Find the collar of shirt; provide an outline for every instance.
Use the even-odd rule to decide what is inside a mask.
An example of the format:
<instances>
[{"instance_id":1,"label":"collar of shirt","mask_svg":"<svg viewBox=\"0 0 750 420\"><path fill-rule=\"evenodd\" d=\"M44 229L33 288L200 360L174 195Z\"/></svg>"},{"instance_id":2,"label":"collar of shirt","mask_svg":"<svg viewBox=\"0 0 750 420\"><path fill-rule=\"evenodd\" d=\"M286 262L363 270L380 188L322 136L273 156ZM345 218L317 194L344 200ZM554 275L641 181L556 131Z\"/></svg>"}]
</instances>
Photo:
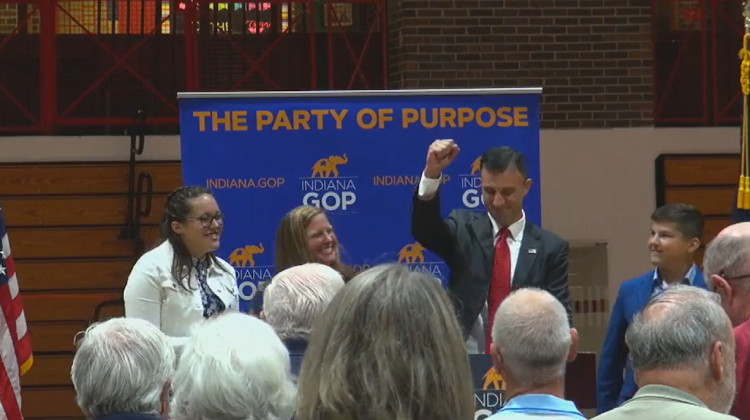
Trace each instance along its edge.
<instances>
[{"instance_id":1,"label":"collar of shirt","mask_svg":"<svg viewBox=\"0 0 750 420\"><path fill-rule=\"evenodd\" d=\"M290 354L304 354L308 345L308 341L306 339L296 338L294 339L290 339L282 340L285 346Z\"/></svg>"},{"instance_id":2,"label":"collar of shirt","mask_svg":"<svg viewBox=\"0 0 750 420\"><path fill-rule=\"evenodd\" d=\"M652 279L653 279L653 292L667 290L665 289L669 287L665 280L663 280L659 272L658 267L654 271ZM681 281L680 284L694 285L695 279L697 272L697 267L694 263Z\"/></svg>"},{"instance_id":3,"label":"collar of shirt","mask_svg":"<svg viewBox=\"0 0 750 420\"><path fill-rule=\"evenodd\" d=\"M508 227L511 237L512 241L520 241L522 240L526 222L525 217L525 213L522 209L522 216L520 219L509 226ZM497 223L492 216L488 214L492 227L493 236L493 240L497 240L499 237L500 228Z\"/></svg>"},{"instance_id":4,"label":"collar of shirt","mask_svg":"<svg viewBox=\"0 0 750 420\"><path fill-rule=\"evenodd\" d=\"M198 265L202 265L206 267L211 267L213 262L212 258L208 255L201 259L199 259L191 256L191 260L194 268L196 268L200 266Z\"/></svg>"},{"instance_id":5,"label":"collar of shirt","mask_svg":"<svg viewBox=\"0 0 750 420\"><path fill-rule=\"evenodd\" d=\"M630 400L625 402L624 404L634 403L642 399L668 399L707 408L707 406L699 399L695 396L679 389L664 385L653 384L649 385L646 385L639 389L634 396Z\"/></svg>"},{"instance_id":6,"label":"collar of shirt","mask_svg":"<svg viewBox=\"0 0 750 420\"><path fill-rule=\"evenodd\" d=\"M565 416L578 416L585 418L572 401L565 400L549 394L523 394L515 397L508 401L504 407L499 412L515 412L540 415L547 414L555 414Z\"/></svg>"},{"instance_id":7,"label":"collar of shirt","mask_svg":"<svg viewBox=\"0 0 750 420\"><path fill-rule=\"evenodd\" d=\"M126 413L124 414L114 414L96 418L93 420L162 420L162 417L160 416L150 414L130 413Z\"/></svg>"}]
</instances>

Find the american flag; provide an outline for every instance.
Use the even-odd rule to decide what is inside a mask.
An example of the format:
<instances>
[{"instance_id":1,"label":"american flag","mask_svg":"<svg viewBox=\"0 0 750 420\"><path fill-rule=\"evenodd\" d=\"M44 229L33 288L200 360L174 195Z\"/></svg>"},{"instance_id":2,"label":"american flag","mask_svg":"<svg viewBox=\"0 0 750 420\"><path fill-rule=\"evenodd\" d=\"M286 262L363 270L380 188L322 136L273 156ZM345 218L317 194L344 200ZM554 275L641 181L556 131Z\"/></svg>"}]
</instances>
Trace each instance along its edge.
<instances>
[{"instance_id":1,"label":"american flag","mask_svg":"<svg viewBox=\"0 0 750 420\"><path fill-rule=\"evenodd\" d=\"M22 420L21 407L21 393L20 376L31 368L33 361L31 343L26 324L25 317L19 291L19 287L6 228L2 207L0 207L0 278L0 305L3 315L0 319L0 358L2 362L0 369L0 419Z\"/></svg>"}]
</instances>

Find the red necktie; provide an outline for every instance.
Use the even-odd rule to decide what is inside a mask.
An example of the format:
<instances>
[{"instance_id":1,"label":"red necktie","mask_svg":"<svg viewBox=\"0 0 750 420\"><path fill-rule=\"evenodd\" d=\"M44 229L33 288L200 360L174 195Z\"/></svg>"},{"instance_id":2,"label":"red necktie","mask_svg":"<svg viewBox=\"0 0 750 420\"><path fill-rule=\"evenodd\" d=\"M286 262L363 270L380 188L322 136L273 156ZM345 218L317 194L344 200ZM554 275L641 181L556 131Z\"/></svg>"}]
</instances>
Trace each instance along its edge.
<instances>
[{"instance_id":1,"label":"red necktie","mask_svg":"<svg viewBox=\"0 0 750 420\"><path fill-rule=\"evenodd\" d=\"M503 227L500 231L500 236L495 245L492 276L491 280L489 301L488 326L486 338L486 354L490 353L491 334L494 322L495 314L502 301L509 295L511 288L511 261L510 250L507 241L509 234L509 230Z\"/></svg>"}]
</instances>

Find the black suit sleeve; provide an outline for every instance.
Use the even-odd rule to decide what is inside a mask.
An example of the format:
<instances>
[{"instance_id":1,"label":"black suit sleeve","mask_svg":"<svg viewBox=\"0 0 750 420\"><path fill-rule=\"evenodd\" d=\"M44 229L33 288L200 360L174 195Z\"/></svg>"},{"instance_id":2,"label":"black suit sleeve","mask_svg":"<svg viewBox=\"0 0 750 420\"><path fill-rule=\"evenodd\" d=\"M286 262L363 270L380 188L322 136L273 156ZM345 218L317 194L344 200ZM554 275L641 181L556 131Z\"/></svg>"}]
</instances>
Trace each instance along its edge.
<instances>
[{"instance_id":1,"label":"black suit sleeve","mask_svg":"<svg viewBox=\"0 0 750 420\"><path fill-rule=\"evenodd\" d=\"M568 283L569 264L568 260L569 248L569 244L565 241L560 241L560 245L555 253L554 249L550 257L549 268L547 280L547 289L552 294L561 302L567 311L569 320L572 326L572 311Z\"/></svg>"},{"instance_id":2,"label":"black suit sleeve","mask_svg":"<svg viewBox=\"0 0 750 420\"><path fill-rule=\"evenodd\" d=\"M444 220L441 215L439 190L431 200L422 200L418 197L416 191L413 197L413 205L411 219L411 232L414 238L426 248L443 258L445 260L449 260L456 246L456 235L457 225L455 220L452 216Z\"/></svg>"}]
</instances>

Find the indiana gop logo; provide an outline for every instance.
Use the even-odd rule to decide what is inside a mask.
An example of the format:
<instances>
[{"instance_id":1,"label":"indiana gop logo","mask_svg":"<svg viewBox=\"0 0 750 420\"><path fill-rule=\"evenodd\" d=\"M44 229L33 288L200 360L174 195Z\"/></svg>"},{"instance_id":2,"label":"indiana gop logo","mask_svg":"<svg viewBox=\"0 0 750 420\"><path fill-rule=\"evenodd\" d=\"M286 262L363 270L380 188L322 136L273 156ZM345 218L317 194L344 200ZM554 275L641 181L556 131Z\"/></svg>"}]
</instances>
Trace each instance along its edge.
<instances>
[{"instance_id":1,"label":"indiana gop logo","mask_svg":"<svg viewBox=\"0 0 750 420\"><path fill-rule=\"evenodd\" d=\"M343 212L354 213L357 196L357 176L346 176L350 161L346 153L339 155L332 155L318 159L311 168L311 176L300 178L301 188L303 193L302 204L321 207L329 212Z\"/></svg>"},{"instance_id":2,"label":"indiana gop logo","mask_svg":"<svg viewBox=\"0 0 750 420\"><path fill-rule=\"evenodd\" d=\"M469 209L477 209L483 205L483 201L481 189L482 188L481 175L481 156L476 158L470 166L468 174L461 174L458 176L460 181L460 187L462 191L462 202L465 207Z\"/></svg>"},{"instance_id":3,"label":"indiana gop logo","mask_svg":"<svg viewBox=\"0 0 750 420\"><path fill-rule=\"evenodd\" d=\"M257 297L265 288L272 278L274 268L270 253L267 253L264 244L260 243L247 245L235 249L229 256L229 262L235 269L240 298L247 301L250 301Z\"/></svg>"},{"instance_id":4,"label":"indiana gop logo","mask_svg":"<svg viewBox=\"0 0 750 420\"><path fill-rule=\"evenodd\" d=\"M482 354L472 354L470 357L470 363L474 382L475 420L485 420L500 409L504 404L505 383L501 375L494 367L490 355Z\"/></svg>"},{"instance_id":5,"label":"indiana gop logo","mask_svg":"<svg viewBox=\"0 0 750 420\"><path fill-rule=\"evenodd\" d=\"M418 242L413 242L403 246L398 253L398 263L407 265L410 270L428 273L439 278L444 282L446 281L446 268L443 262L434 259L430 260L426 254L426 248Z\"/></svg>"}]
</instances>

